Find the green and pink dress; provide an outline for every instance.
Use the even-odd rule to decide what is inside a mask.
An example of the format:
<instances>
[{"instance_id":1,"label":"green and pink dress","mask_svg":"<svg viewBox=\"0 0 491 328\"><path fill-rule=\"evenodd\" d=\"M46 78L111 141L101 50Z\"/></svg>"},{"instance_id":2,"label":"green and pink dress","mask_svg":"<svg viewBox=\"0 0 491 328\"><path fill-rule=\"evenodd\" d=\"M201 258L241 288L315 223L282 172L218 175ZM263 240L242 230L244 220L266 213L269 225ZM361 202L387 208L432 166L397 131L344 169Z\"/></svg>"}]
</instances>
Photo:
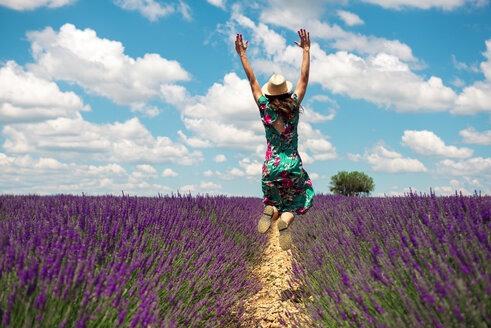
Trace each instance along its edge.
<instances>
[{"instance_id":1,"label":"green and pink dress","mask_svg":"<svg viewBox=\"0 0 491 328\"><path fill-rule=\"evenodd\" d=\"M311 181L307 173L302 166L302 161L298 152L298 136L297 129L299 118L299 112L297 109L296 113L290 121L284 123L285 129L281 134L272 124L275 120L282 119L271 107L268 99L263 94L258 100L259 110L265 130L267 145L267 149L264 164L262 170L262 188L264 196L263 201L265 206L270 205L275 206L279 212L291 212L298 215L305 214L312 205L314 193ZM292 94L293 98L299 107L297 94Z\"/></svg>"}]
</instances>

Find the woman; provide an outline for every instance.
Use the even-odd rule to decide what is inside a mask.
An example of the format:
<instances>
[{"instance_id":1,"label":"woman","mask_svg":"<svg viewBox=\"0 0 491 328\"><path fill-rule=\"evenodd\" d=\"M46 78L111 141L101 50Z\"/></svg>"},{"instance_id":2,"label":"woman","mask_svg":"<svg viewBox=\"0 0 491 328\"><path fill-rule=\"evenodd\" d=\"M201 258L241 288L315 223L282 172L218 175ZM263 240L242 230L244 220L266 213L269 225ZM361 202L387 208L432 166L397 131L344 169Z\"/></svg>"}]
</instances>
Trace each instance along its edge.
<instances>
[{"instance_id":1,"label":"woman","mask_svg":"<svg viewBox=\"0 0 491 328\"><path fill-rule=\"evenodd\" d=\"M244 43L241 34L237 34L235 44L236 50L240 57L245 72L249 81L254 99L258 105L263 124L265 128L268 149L262 171L262 188L264 195L263 201L265 206L264 211L258 223L258 229L259 233L265 233L271 225L271 221L277 219L279 214L278 228L280 233L279 240L280 245L283 250L289 249L291 245L291 235L288 228L293 222L295 215L304 215L312 205L312 200L314 193L310 179L306 171L302 167L302 162L298 152L298 137L297 130L300 106L305 94L308 82L310 65L310 40L309 33L302 29L298 33L301 42L294 41L303 51L303 57L300 78L292 95L292 84L279 74L274 74L268 82L261 88L256 79L246 55L248 41Z\"/></svg>"}]
</instances>

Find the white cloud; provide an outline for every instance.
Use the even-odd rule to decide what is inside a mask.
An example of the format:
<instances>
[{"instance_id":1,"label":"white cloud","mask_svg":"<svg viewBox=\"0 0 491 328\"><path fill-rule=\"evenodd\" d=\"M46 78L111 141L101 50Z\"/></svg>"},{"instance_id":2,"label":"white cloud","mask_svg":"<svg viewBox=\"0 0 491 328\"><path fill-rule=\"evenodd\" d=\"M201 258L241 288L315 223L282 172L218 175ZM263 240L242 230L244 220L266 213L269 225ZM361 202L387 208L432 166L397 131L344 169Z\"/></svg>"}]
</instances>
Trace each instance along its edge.
<instances>
[{"instance_id":1,"label":"white cloud","mask_svg":"<svg viewBox=\"0 0 491 328\"><path fill-rule=\"evenodd\" d=\"M465 64L467 63L459 62L456 58L456 56L452 54L451 56L454 67L458 69L459 70L463 70L473 72L479 72L479 69L476 64L471 65Z\"/></svg>"},{"instance_id":2,"label":"white cloud","mask_svg":"<svg viewBox=\"0 0 491 328\"><path fill-rule=\"evenodd\" d=\"M178 173L177 173L171 169L169 168L165 168L167 169L164 169L161 175L163 177L177 177L178 175Z\"/></svg>"},{"instance_id":3,"label":"white cloud","mask_svg":"<svg viewBox=\"0 0 491 328\"><path fill-rule=\"evenodd\" d=\"M333 42L332 46L338 49L357 52L363 55L377 55L381 53L389 55L403 61L415 62L418 60L413 57L411 48L405 44L397 40L389 40L372 36L368 36L356 34L349 34L342 38L337 39Z\"/></svg>"},{"instance_id":4,"label":"white cloud","mask_svg":"<svg viewBox=\"0 0 491 328\"><path fill-rule=\"evenodd\" d=\"M182 15L185 20L191 21L192 19L191 13L191 9L189 5L187 5L184 1L180 0L179 1L178 12Z\"/></svg>"},{"instance_id":5,"label":"white cloud","mask_svg":"<svg viewBox=\"0 0 491 328\"><path fill-rule=\"evenodd\" d=\"M166 86L172 89L172 82L190 79L189 75L177 61L168 60L157 54L146 54L142 57L134 59L124 54L124 47L120 42L104 39L97 36L95 31L90 29L80 30L71 24L64 24L58 33L49 27L41 31L34 31L27 34L28 38L31 43L32 53L36 63L26 65L36 75L47 78L77 83L88 91L108 98L118 104L130 105L134 111L148 111L146 104L151 99L162 98L167 95L161 92L161 87ZM150 114L155 113L155 108L150 107Z\"/></svg>"},{"instance_id":6,"label":"white cloud","mask_svg":"<svg viewBox=\"0 0 491 328\"><path fill-rule=\"evenodd\" d=\"M456 106L451 112L457 114L472 114L483 111L484 112L491 112L491 38L485 42L486 46L486 50L482 55L487 59L480 64L480 68L485 77L485 81L477 81L472 85L465 87L456 100Z\"/></svg>"},{"instance_id":7,"label":"white cloud","mask_svg":"<svg viewBox=\"0 0 491 328\"><path fill-rule=\"evenodd\" d=\"M364 156L351 154L350 159L358 161L362 160L372 165L372 169L377 172L394 173L413 172L411 173L420 172L426 172L427 170L425 166L421 162L416 159L410 158L405 158L400 154L386 148L381 144L377 144L375 147L365 152Z\"/></svg>"},{"instance_id":8,"label":"white cloud","mask_svg":"<svg viewBox=\"0 0 491 328\"><path fill-rule=\"evenodd\" d=\"M244 172L239 169L234 167L234 168L231 169L228 173L229 176L234 177L239 177L244 176Z\"/></svg>"},{"instance_id":9,"label":"white cloud","mask_svg":"<svg viewBox=\"0 0 491 328\"><path fill-rule=\"evenodd\" d=\"M447 159L440 161L437 165L437 173L444 175L456 176L460 176L475 177L482 176L491 177L491 158L476 157L464 160L456 161Z\"/></svg>"},{"instance_id":10,"label":"white cloud","mask_svg":"<svg viewBox=\"0 0 491 328\"><path fill-rule=\"evenodd\" d=\"M0 0L0 5L5 6L11 9L18 10L32 10L41 7L45 6L51 8L55 8L67 5L78 0Z\"/></svg>"},{"instance_id":11,"label":"white cloud","mask_svg":"<svg viewBox=\"0 0 491 328\"><path fill-rule=\"evenodd\" d=\"M244 169L246 174L252 176L257 176L257 177L261 176L262 172L262 167L263 163L256 160L252 161L247 158L245 158L239 161L239 165Z\"/></svg>"},{"instance_id":12,"label":"white cloud","mask_svg":"<svg viewBox=\"0 0 491 328\"><path fill-rule=\"evenodd\" d=\"M127 10L135 10L151 21L155 21L162 17L164 17L176 12L176 5L167 3L162 4L154 0L114 0L115 4L120 7Z\"/></svg>"},{"instance_id":13,"label":"white cloud","mask_svg":"<svg viewBox=\"0 0 491 328\"><path fill-rule=\"evenodd\" d=\"M24 69L12 61L8 61L4 66L0 68L0 124L4 124L41 121L58 117L73 117L80 111L85 111L90 110L90 106L84 106L82 101L74 92L62 92L55 83L40 78L29 72L24 71Z\"/></svg>"},{"instance_id":14,"label":"white cloud","mask_svg":"<svg viewBox=\"0 0 491 328\"><path fill-rule=\"evenodd\" d=\"M200 188L203 189L207 189L211 190L216 189L221 189L222 187L222 186L213 182L207 181L202 181L200 184Z\"/></svg>"},{"instance_id":15,"label":"white cloud","mask_svg":"<svg viewBox=\"0 0 491 328\"><path fill-rule=\"evenodd\" d=\"M211 147L211 143L209 140L205 140L195 137L187 137L182 130L178 130L178 134L181 140L186 144L194 148L206 148Z\"/></svg>"},{"instance_id":16,"label":"white cloud","mask_svg":"<svg viewBox=\"0 0 491 328\"><path fill-rule=\"evenodd\" d=\"M401 47L395 43L389 43L385 40L361 36L354 36L350 34L337 37L335 42L353 43L345 48L353 49L357 48L364 49L363 53L372 54L364 57L343 51L328 54L320 48L319 44L313 42L311 46L311 68L310 79L311 83L318 83L324 88L336 94L343 94L356 99L363 99L388 108L403 112L438 111L444 111L453 107L457 96L453 90L443 84L441 78L433 76L426 79L412 72L409 66L405 61L415 61L408 46ZM231 24L235 23L252 30L255 42L259 42L268 47L263 54L252 54L254 64L257 71L266 74L271 74L279 70L288 78L298 75L301 58L301 53L297 46L286 46L286 40L263 24L256 25L249 19L241 14L235 8ZM277 20L289 24L289 21L280 15ZM267 39L277 40L266 44ZM266 35L261 38L255 35ZM294 10L290 8L281 10Z\"/></svg>"},{"instance_id":17,"label":"white cloud","mask_svg":"<svg viewBox=\"0 0 491 328\"><path fill-rule=\"evenodd\" d=\"M136 170L131 173L129 178L129 182L136 184L143 183L145 178L146 179L153 178L157 178L157 172L155 168L150 165L146 164L142 164L140 165L136 165Z\"/></svg>"},{"instance_id":18,"label":"white cloud","mask_svg":"<svg viewBox=\"0 0 491 328\"><path fill-rule=\"evenodd\" d=\"M402 138L402 145L408 146L410 148L416 153L425 156L437 156L453 158L467 158L472 156L473 150L465 147L459 148L452 146L448 146L433 132L425 130L422 131L406 130Z\"/></svg>"},{"instance_id":19,"label":"white cloud","mask_svg":"<svg viewBox=\"0 0 491 328\"><path fill-rule=\"evenodd\" d=\"M451 82L449 82L453 85L458 88L460 88L464 86L465 86L465 82L461 79L457 77Z\"/></svg>"},{"instance_id":20,"label":"white cloud","mask_svg":"<svg viewBox=\"0 0 491 328\"><path fill-rule=\"evenodd\" d=\"M193 192L197 190L197 186L195 185L184 185L177 189L182 193L182 192L187 193Z\"/></svg>"},{"instance_id":21,"label":"white cloud","mask_svg":"<svg viewBox=\"0 0 491 328\"><path fill-rule=\"evenodd\" d=\"M226 162L227 160L226 156L222 154L219 154L214 157L214 161L218 163L222 162Z\"/></svg>"},{"instance_id":22,"label":"white cloud","mask_svg":"<svg viewBox=\"0 0 491 328\"><path fill-rule=\"evenodd\" d=\"M353 13L346 11L342 10L338 10L337 13L338 16L343 20L346 25L351 26L364 24L364 21L357 15Z\"/></svg>"},{"instance_id":23,"label":"white cloud","mask_svg":"<svg viewBox=\"0 0 491 328\"><path fill-rule=\"evenodd\" d=\"M362 0L365 2L379 5L385 8L395 9L399 10L408 7L414 7L420 9L429 9L434 7L439 8L445 10L451 10L468 4L478 6L483 6L487 4L489 0Z\"/></svg>"},{"instance_id":24,"label":"white cloud","mask_svg":"<svg viewBox=\"0 0 491 328\"><path fill-rule=\"evenodd\" d=\"M458 133L463 137L463 142L469 144L491 145L491 130L489 130L481 132L476 131L473 127L471 127L464 130L462 130Z\"/></svg>"},{"instance_id":25,"label":"white cloud","mask_svg":"<svg viewBox=\"0 0 491 328\"><path fill-rule=\"evenodd\" d=\"M5 140L3 146L6 151L13 154L36 154L42 156L47 156L69 160L87 161L91 160L103 162L112 161L126 163L174 163L184 165L198 164L203 159L200 151L190 152L184 145L173 142L170 138L163 136L154 137L141 123L136 117L121 123L117 122L108 124L96 124L85 121L79 114L75 118L60 118L40 123L17 124L13 126L7 125L2 130Z\"/></svg>"},{"instance_id":26,"label":"white cloud","mask_svg":"<svg viewBox=\"0 0 491 328\"><path fill-rule=\"evenodd\" d=\"M456 108L451 112L457 114L472 114L483 111L487 112L491 112L491 83L476 82L474 85L466 87L463 91L459 96L456 102Z\"/></svg>"},{"instance_id":27,"label":"white cloud","mask_svg":"<svg viewBox=\"0 0 491 328\"><path fill-rule=\"evenodd\" d=\"M152 166L147 164L139 164L141 165L136 165L136 168L140 171L149 174L153 176L157 173L156 169Z\"/></svg>"},{"instance_id":28,"label":"white cloud","mask_svg":"<svg viewBox=\"0 0 491 328\"><path fill-rule=\"evenodd\" d=\"M464 195L468 195L472 194L458 181L459 180L453 179L449 181L449 185L437 186L433 188L432 188L435 192L436 193L442 195L454 195L457 191L457 193L461 193ZM476 178L473 182L473 183L476 188L479 184L479 183Z\"/></svg>"},{"instance_id":29,"label":"white cloud","mask_svg":"<svg viewBox=\"0 0 491 328\"><path fill-rule=\"evenodd\" d=\"M207 0L207 2L213 5L222 9L225 9L225 6L226 0Z\"/></svg>"},{"instance_id":30,"label":"white cloud","mask_svg":"<svg viewBox=\"0 0 491 328\"><path fill-rule=\"evenodd\" d=\"M235 167L231 168L226 171L220 171L216 170L214 173L212 170L207 170L202 174L206 177L210 177L215 176L223 180L232 180L238 177L241 177L245 175L245 173L239 169Z\"/></svg>"},{"instance_id":31,"label":"white cloud","mask_svg":"<svg viewBox=\"0 0 491 328\"><path fill-rule=\"evenodd\" d=\"M229 73L224 77L223 84L217 82L210 88L205 96L196 96L188 103L183 105L181 109L184 115L183 121L187 130L193 132L196 138L207 141L218 147L254 150L258 144L264 143L264 129L261 123L258 109L251 94L249 85L247 80L241 79L234 73Z\"/></svg>"},{"instance_id":32,"label":"white cloud","mask_svg":"<svg viewBox=\"0 0 491 328\"><path fill-rule=\"evenodd\" d=\"M337 158L336 148L328 141L322 137L317 139L307 139L303 144L302 149L305 151L310 150L311 153L314 160L328 160Z\"/></svg>"},{"instance_id":33,"label":"white cloud","mask_svg":"<svg viewBox=\"0 0 491 328\"><path fill-rule=\"evenodd\" d=\"M184 185L179 188L178 187L179 192L184 193L199 194L197 193L206 194L220 194L219 190L223 188L221 185L211 181L201 181L199 185L198 184Z\"/></svg>"},{"instance_id":34,"label":"white cloud","mask_svg":"<svg viewBox=\"0 0 491 328\"><path fill-rule=\"evenodd\" d=\"M317 123L325 121L329 121L334 119L336 115L336 110L330 108L326 110L329 114L327 115L323 115L314 111L307 107L302 105L305 109L302 113L302 122L308 122Z\"/></svg>"},{"instance_id":35,"label":"white cloud","mask_svg":"<svg viewBox=\"0 0 491 328\"><path fill-rule=\"evenodd\" d=\"M412 55L411 48L397 40L389 40L372 36L368 36L347 32L337 25L331 25L320 20L321 19L326 1L312 0L305 0L301 2L295 1L290 1L286 6L283 0L276 0L268 2L271 4L262 10L260 18L262 22L284 27L296 32L300 27L305 28L315 37L329 40L333 40L331 46L341 50L352 51L356 51L362 54L369 54L374 55L380 52L388 53L404 60L415 62L418 60ZM260 24L256 27L252 24L244 24L244 16L239 12L241 7L235 6L232 18L239 24L256 30L254 34L260 33L259 28L264 31L264 27Z\"/></svg>"},{"instance_id":36,"label":"white cloud","mask_svg":"<svg viewBox=\"0 0 491 328\"><path fill-rule=\"evenodd\" d=\"M426 80L410 71L409 67L394 56L383 53L377 55L364 58L342 51L328 55L318 48L312 62L311 81L319 83L336 94L345 94L352 98L363 99L387 108L393 108L398 111L405 112L434 111L441 111L451 108L456 98L455 91L443 85L441 78L433 76Z\"/></svg>"},{"instance_id":37,"label":"white cloud","mask_svg":"<svg viewBox=\"0 0 491 328\"><path fill-rule=\"evenodd\" d=\"M23 194L55 194L64 193L79 194L83 192L87 194L121 194L122 189L126 194L130 193L141 195L155 195L159 192L167 193L172 191L170 187L154 183L155 177L151 172L150 166L137 166L134 170L129 172L117 163L109 163L102 165L98 165L61 162L56 159L47 157L34 158L29 155L15 156L9 156L0 152L0 189L2 193Z\"/></svg>"}]
</instances>

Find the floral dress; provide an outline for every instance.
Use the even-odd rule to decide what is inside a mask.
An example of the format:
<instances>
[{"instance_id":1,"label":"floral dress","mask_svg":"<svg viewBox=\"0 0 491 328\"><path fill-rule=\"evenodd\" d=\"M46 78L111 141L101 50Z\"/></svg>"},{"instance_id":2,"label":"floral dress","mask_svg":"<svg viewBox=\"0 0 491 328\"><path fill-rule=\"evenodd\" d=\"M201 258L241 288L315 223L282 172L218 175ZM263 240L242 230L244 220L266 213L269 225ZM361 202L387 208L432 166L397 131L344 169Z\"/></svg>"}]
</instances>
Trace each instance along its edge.
<instances>
[{"instance_id":1,"label":"floral dress","mask_svg":"<svg viewBox=\"0 0 491 328\"><path fill-rule=\"evenodd\" d=\"M285 130L281 133L271 124L277 119L282 119L271 107L267 98L263 94L258 100L260 113L265 130L267 143L267 149L264 164L262 170L262 188L264 196L263 201L265 205L270 205L274 206L281 212L291 212L298 215L305 214L312 205L312 201L314 194L312 183L307 173L303 168L301 159L297 149L298 147L298 136L297 129L299 118L299 110L290 121L284 122ZM296 94L291 95L298 105L298 98Z\"/></svg>"}]
</instances>

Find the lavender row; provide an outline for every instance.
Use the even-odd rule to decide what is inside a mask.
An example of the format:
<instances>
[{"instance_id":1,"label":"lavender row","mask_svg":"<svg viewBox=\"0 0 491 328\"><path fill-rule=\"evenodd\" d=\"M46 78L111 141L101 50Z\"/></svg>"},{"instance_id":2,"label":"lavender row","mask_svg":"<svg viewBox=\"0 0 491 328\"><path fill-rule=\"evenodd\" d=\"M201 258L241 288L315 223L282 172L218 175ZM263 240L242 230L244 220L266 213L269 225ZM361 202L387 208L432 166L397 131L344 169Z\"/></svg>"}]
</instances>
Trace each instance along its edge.
<instances>
[{"instance_id":1,"label":"lavender row","mask_svg":"<svg viewBox=\"0 0 491 328\"><path fill-rule=\"evenodd\" d=\"M410 194L404 197L378 198L351 198L339 196L317 196L314 208L304 217L297 219L293 229L295 245L293 267L295 280L303 286L304 298L314 323L319 326L327 327L486 327L491 321L491 299L490 295L491 277L491 197L457 195L449 197Z\"/></svg>"},{"instance_id":2,"label":"lavender row","mask_svg":"<svg viewBox=\"0 0 491 328\"><path fill-rule=\"evenodd\" d=\"M266 241L265 236L255 233L255 219L263 208L258 198L194 197L177 195L166 197L152 198L103 196L97 197L62 196L47 197L33 196L0 196L0 325L8 327L96 327L100 326L149 327L175 327L179 326L198 327L219 326L240 322L243 310L242 302L259 288L256 282L247 280L250 267L256 264Z\"/></svg>"}]
</instances>

